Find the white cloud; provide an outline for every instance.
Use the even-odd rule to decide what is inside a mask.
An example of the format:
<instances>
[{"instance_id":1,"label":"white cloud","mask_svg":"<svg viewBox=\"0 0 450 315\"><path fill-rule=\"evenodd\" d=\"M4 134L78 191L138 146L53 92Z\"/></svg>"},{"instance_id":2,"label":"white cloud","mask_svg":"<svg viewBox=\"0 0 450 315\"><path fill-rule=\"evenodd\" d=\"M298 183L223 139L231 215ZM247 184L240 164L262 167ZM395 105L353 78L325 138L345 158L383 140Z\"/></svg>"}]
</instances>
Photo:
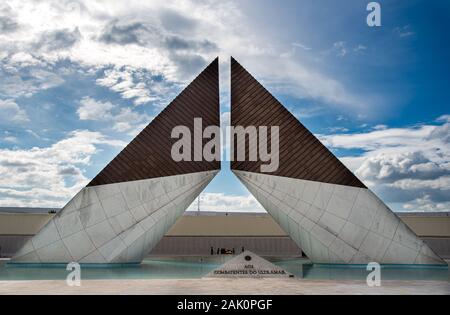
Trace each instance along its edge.
<instances>
[{"instance_id":1,"label":"white cloud","mask_svg":"<svg viewBox=\"0 0 450 315\"><path fill-rule=\"evenodd\" d=\"M389 186L402 189L403 190L431 189L436 190L446 190L446 191L450 190L450 176L443 176L438 178L429 180L411 179L411 178L399 180L389 185ZM447 171L450 171L448 168Z\"/></svg>"},{"instance_id":2,"label":"white cloud","mask_svg":"<svg viewBox=\"0 0 450 315\"><path fill-rule=\"evenodd\" d=\"M0 121L7 122L24 123L29 121L29 119L25 110L21 109L17 103L12 100L0 100Z\"/></svg>"},{"instance_id":3,"label":"white cloud","mask_svg":"<svg viewBox=\"0 0 450 315\"><path fill-rule=\"evenodd\" d=\"M346 43L343 41L338 41L340 42L335 42L333 45L333 49L332 49L336 54L337 56L342 57L346 56L348 51L347 46L346 48Z\"/></svg>"},{"instance_id":4,"label":"white cloud","mask_svg":"<svg viewBox=\"0 0 450 315\"><path fill-rule=\"evenodd\" d=\"M150 96L150 88L143 82L136 82L136 79L134 77L136 70L129 67L126 67L121 69L112 69L104 71L104 77L97 80L98 85L110 88L113 91L121 94L122 97L126 99L132 99L135 105L141 105L147 103L151 101L156 101L160 99L155 96Z\"/></svg>"},{"instance_id":5,"label":"white cloud","mask_svg":"<svg viewBox=\"0 0 450 315\"><path fill-rule=\"evenodd\" d=\"M113 103L107 102L101 102L93 99L89 97L84 97L80 102L80 106L77 110L80 120L107 120L111 118L111 111L114 107Z\"/></svg>"},{"instance_id":6,"label":"white cloud","mask_svg":"<svg viewBox=\"0 0 450 315\"><path fill-rule=\"evenodd\" d=\"M156 0L145 2L136 0L122 1L108 1L108 5L85 0L76 2L50 0L30 1L7 1L11 16L18 26L14 33L4 34L2 38L7 56L32 51L36 56L17 55L23 64L42 62L53 64L60 60L69 60L89 69L111 69L98 83L113 90L138 105L159 101L174 84L188 81L211 60L219 54L226 63L230 55L236 55L247 64L257 63L258 76L273 84L274 89L291 94L296 97L317 99L330 104L360 108L366 106L369 100L352 93L336 79L308 65L304 58L279 58L283 53L284 48L267 39L267 33L262 29L252 28L239 3L234 1L202 1L184 0L170 1ZM149 82L134 75L142 68L159 80ZM299 42L294 42L291 47L307 54L311 48ZM23 82L20 77L9 76L10 84L18 88ZM337 45L342 56L347 52L342 43ZM34 82L38 90L43 88L38 82ZM52 78L54 87L57 78ZM126 74L117 74L119 70Z\"/></svg>"},{"instance_id":7,"label":"white cloud","mask_svg":"<svg viewBox=\"0 0 450 315\"><path fill-rule=\"evenodd\" d=\"M448 212L450 208L450 202L435 202L430 199L430 196L426 195L425 196L421 198L417 198L417 199L411 202L405 204L403 207L405 211L410 211L431 212Z\"/></svg>"},{"instance_id":8,"label":"white cloud","mask_svg":"<svg viewBox=\"0 0 450 315\"><path fill-rule=\"evenodd\" d=\"M7 136L3 138L3 141L13 143L17 143L18 141L18 139L16 137L12 136Z\"/></svg>"},{"instance_id":9,"label":"white cloud","mask_svg":"<svg viewBox=\"0 0 450 315\"><path fill-rule=\"evenodd\" d=\"M134 136L152 121L153 118L146 114L141 114L131 109L131 108L115 106L110 102L103 102L89 97L85 97L80 101L80 105L77 111L80 120L104 121L113 123L111 126L113 130L121 133L126 132Z\"/></svg>"},{"instance_id":10,"label":"white cloud","mask_svg":"<svg viewBox=\"0 0 450 315\"><path fill-rule=\"evenodd\" d=\"M388 126L381 124L382 125L377 125L372 128L375 130L384 130L388 128Z\"/></svg>"},{"instance_id":11,"label":"white cloud","mask_svg":"<svg viewBox=\"0 0 450 315\"><path fill-rule=\"evenodd\" d=\"M37 66L41 66L45 65L45 63L26 52L19 52L14 54L10 57L8 61L9 61L8 65L14 67L18 67L16 66L23 67Z\"/></svg>"},{"instance_id":12,"label":"white cloud","mask_svg":"<svg viewBox=\"0 0 450 315\"><path fill-rule=\"evenodd\" d=\"M114 118L114 124L113 129L119 132L127 132L132 135L136 135L140 131L152 121L154 117L151 117L146 114L140 114L134 111L129 108L122 108L118 114Z\"/></svg>"},{"instance_id":13,"label":"white cloud","mask_svg":"<svg viewBox=\"0 0 450 315\"><path fill-rule=\"evenodd\" d=\"M311 50L311 48L303 44L295 42L296 43L291 44L295 47L297 47L307 51Z\"/></svg>"},{"instance_id":14,"label":"white cloud","mask_svg":"<svg viewBox=\"0 0 450 315\"><path fill-rule=\"evenodd\" d=\"M291 44L291 48L290 51L281 54L282 59L283 58L291 58L295 56L297 52L298 47L299 48L304 51L309 51L313 49L301 43L300 43L295 42Z\"/></svg>"},{"instance_id":15,"label":"white cloud","mask_svg":"<svg viewBox=\"0 0 450 315\"><path fill-rule=\"evenodd\" d=\"M450 115L444 115L440 116L437 120L437 122L445 122L450 123Z\"/></svg>"},{"instance_id":16,"label":"white cloud","mask_svg":"<svg viewBox=\"0 0 450 315\"><path fill-rule=\"evenodd\" d=\"M99 152L98 145L104 145L118 147L123 147L125 143L107 138L100 133L83 130L78 130L70 133L66 139L59 141L48 147L36 147L29 149L0 149L0 206L8 206L55 207L62 206L87 183L88 179L83 174L83 167L90 165L92 156Z\"/></svg>"},{"instance_id":17,"label":"white cloud","mask_svg":"<svg viewBox=\"0 0 450 315\"><path fill-rule=\"evenodd\" d=\"M200 211L225 212L251 212L262 213L266 212L259 203L253 196L249 195L245 196L233 195L229 195L221 193L204 193L200 195ZM197 211L198 205L198 199L188 208L188 211Z\"/></svg>"},{"instance_id":18,"label":"white cloud","mask_svg":"<svg viewBox=\"0 0 450 315\"><path fill-rule=\"evenodd\" d=\"M0 97L9 98L30 97L39 91L50 89L62 85L65 81L58 72L52 65L47 63L28 54L24 54L19 52L11 56L5 56L4 58L0 58L0 78L1 82L0 87Z\"/></svg>"},{"instance_id":19,"label":"white cloud","mask_svg":"<svg viewBox=\"0 0 450 315\"><path fill-rule=\"evenodd\" d=\"M415 35L415 32L412 31L410 25L405 25L401 27L395 27L394 29L394 33L395 33L401 38L411 37L411 36Z\"/></svg>"},{"instance_id":20,"label":"white cloud","mask_svg":"<svg viewBox=\"0 0 450 315\"><path fill-rule=\"evenodd\" d=\"M438 125L423 125L407 128L389 128L385 126L377 130L366 133L330 135L320 137L326 145L333 148L350 150L355 149L365 151L362 155L355 157L343 157L342 161L362 179L365 183L378 191L388 202L397 203L403 203L405 209L413 210L413 205L417 205L417 210L428 208L437 210L450 202L450 139L449 135L450 123L445 119L439 119L442 123Z\"/></svg>"},{"instance_id":21,"label":"white cloud","mask_svg":"<svg viewBox=\"0 0 450 315\"><path fill-rule=\"evenodd\" d=\"M284 58L274 58L269 61L264 57L254 57L246 63L246 68L256 75L266 85L270 87L271 91L293 96L302 99L311 99L318 100L332 107L357 109L359 111L366 111L371 102L370 97L354 95L347 90L342 83L328 76L314 70L293 60Z\"/></svg>"},{"instance_id":22,"label":"white cloud","mask_svg":"<svg viewBox=\"0 0 450 315\"><path fill-rule=\"evenodd\" d=\"M364 45L360 44L358 45L355 47L354 47L353 51L355 52L359 52L367 50L367 47Z\"/></svg>"}]
</instances>

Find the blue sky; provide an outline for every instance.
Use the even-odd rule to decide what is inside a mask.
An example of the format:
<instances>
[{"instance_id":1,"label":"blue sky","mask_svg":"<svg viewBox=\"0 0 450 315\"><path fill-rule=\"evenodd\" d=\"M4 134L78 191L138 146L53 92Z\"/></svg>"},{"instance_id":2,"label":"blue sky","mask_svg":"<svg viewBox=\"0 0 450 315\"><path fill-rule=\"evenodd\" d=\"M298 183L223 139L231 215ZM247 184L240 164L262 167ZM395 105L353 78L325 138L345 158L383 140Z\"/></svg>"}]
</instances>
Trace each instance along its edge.
<instances>
[{"instance_id":1,"label":"blue sky","mask_svg":"<svg viewBox=\"0 0 450 315\"><path fill-rule=\"evenodd\" d=\"M448 99L450 65L447 17L450 12L449 1L379 1L382 8L382 27L369 28L366 23L368 0L339 1L258 0L236 1L154 1L144 4L139 1L7 1L0 3L0 206L62 206L148 123L217 55L221 58L222 115L225 122L229 111L229 58L232 54L335 153L360 178L396 211L444 211L450 209L450 113ZM229 171L228 163L223 163L223 170L202 195L202 210L255 211L262 209Z\"/></svg>"}]
</instances>

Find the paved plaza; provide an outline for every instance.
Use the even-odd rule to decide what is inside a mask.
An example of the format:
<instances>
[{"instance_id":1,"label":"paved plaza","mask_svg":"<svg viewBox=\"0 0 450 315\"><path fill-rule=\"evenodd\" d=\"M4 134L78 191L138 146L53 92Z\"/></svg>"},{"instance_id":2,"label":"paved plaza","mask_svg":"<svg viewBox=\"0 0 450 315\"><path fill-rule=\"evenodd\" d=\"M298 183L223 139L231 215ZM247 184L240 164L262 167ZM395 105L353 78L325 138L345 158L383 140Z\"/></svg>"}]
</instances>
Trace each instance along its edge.
<instances>
[{"instance_id":1,"label":"paved plaza","mask_svg":"<svg viewBox=\"0 0 450 315\"><path fill-rule=\"evenodd\" d=\"M92 294L133 295L139 294L150 295L205 295L209 294L216 295L345 295L443 295L450 295L450 284L446 282L422 281L383 281L381 287L372 288L367 286L364 281L316 281L292 279L200 279L196 280L90 280L82 281L82 287L68 287L64 281L0 281L0 294L16 294L75 295Z\"/></svg>"}]
</instances>

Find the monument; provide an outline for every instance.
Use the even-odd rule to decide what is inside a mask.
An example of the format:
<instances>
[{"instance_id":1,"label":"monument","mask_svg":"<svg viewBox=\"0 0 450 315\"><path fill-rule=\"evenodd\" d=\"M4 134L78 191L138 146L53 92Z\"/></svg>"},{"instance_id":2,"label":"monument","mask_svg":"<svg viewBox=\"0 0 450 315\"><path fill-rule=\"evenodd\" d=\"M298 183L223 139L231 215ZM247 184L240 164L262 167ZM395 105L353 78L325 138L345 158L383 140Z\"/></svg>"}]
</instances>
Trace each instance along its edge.
<instances>
[{"instance_id":1,"label":"monument","mask_svg":"<svg viewBox=\"0 0 450 315\"><path fill-rule=\"evenodd\" d=\"M293 277L293 275L285 271L284 269L249 251L244 251L244 252L231 259L218 268L210 272L205 278L281 278L286 278Z\"/></svg>"},{"instance_id":2,"label":"monument","mask_svg":"<svg viewBox=\"0 0 450 315\"><path fill-rule=\"evenodd\" d=\"M158 242L220 170L220 160L199 159L200 149L210 142L202 137L203 143L188 143L189 156L195 156L194 161L174 160L171 151L176 140L172 138L174 129L181 126L202 134L206 128L220 125L218 58L216 59L114 159L84 188L35 236L25 244L11 261L15 263L58 263L77 262L86 264L139 263ZM231 167L234 173L269 213L307 255L313 263L364 264L375 262L382 264L446 264L399 219L395 214L349 170L304 126L243 67L232 57L231 64L231 126L256 127L271 127L269 133L277 131L279 138L266 134L271 149L279 148L274 169L267 168L266 161L255 159L233 160ZM267 270L278 270L253 254L240 255L233 263L241 267L246 255ZM194 123L200 119L203 130L196 130ZM249 156L255 148L244 151ZM242 144L234 141L233 149Z\"/></svg>"}]
</instances>

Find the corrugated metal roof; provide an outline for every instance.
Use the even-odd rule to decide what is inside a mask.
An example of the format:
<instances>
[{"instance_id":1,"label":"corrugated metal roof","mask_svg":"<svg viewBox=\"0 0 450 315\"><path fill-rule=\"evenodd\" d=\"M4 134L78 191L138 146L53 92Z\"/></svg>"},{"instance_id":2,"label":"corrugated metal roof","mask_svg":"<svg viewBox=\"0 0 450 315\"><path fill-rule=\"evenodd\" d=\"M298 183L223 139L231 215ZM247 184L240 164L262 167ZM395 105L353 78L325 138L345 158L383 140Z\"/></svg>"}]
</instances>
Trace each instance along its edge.
<instances>
[{"instance_id":1,"label":"corrugated metal roof","mask_svg":"<svg viewBox=\"0 0 450 315\"><path fill-rule=\"evenodd\" d=\"M306 128L273 96L245 69L232 57L231 66L231 125L247 127L252 126L258 127L263 126L280 126L279 150L280 154L279 166L278 170L270 175L280 176L321 182L366 188L364 184L345 166ZM246 144L246 151L247 161L242 162L236 161L231 163L232 169L237 170L260 173L260 166L268 163L259 160L255 162L248 161L249 146ZM238 142L234 143L235 152L237 152ZM268 136L269 146L271 145L270 136Z\"/></svg>"},{"instance_id":2,"label":"corrugated metal roof","mask_svg":"<svg viewBox=\"0 0 450 315\"><path fill-rule=\"evenodd\" d=\"M207 171L220 169L220 161L209 162L205 161L197 162L175 162L170 155L173 144L178 140L170 138L173 128L177 126L187 126L193 133L194 127L194 118L203 118L203 128L210 126L220 126L219 82L218 65L218 59L216 59L182 92L116 157L93 179L88 186L93 186L162 177ZM194 153L194 144L191 148L192 157ZM203 145L211 140L203 139Z\"/></svg>"}]
</instances>

